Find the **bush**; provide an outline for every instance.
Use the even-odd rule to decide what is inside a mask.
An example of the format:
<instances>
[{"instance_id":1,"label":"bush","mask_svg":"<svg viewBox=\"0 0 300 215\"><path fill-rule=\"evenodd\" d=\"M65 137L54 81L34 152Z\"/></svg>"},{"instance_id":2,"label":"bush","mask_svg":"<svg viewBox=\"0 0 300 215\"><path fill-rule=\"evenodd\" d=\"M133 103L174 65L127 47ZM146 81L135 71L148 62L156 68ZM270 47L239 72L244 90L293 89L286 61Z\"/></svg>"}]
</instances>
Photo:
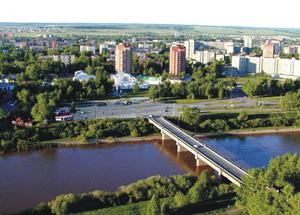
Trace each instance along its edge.
<instances>
[{"instance_id":1,"label":"bush","mask_svg":"<svg viewBox=\"0 0 300 215\"><path fill-rule=\"evenodd\" d=\"M176 207L180 208L185 206L189 204L189 200L188 196L183 194L184 193L179 192L174 196L174 200Z\"/></svg>"}]
</instances>

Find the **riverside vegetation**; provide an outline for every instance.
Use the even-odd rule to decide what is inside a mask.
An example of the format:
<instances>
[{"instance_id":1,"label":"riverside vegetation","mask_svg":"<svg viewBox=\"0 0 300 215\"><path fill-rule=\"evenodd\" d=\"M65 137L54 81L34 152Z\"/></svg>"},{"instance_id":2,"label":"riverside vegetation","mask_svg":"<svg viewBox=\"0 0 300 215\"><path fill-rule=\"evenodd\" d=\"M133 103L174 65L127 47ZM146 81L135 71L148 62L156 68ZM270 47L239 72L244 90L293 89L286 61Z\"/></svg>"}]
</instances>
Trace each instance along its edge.
<instances>
[{"instance_id":1,"label":"riverside vegetation","mask_svg":"<svg viewBox=\"0 0 300 215\"><path fill-rule=\"evenodd\" d=\"M243 179L244 183L239 187L232 184L223 183L214 176L210 176L207 171L198 176L181 175L168 177L153 176L119 188L116 192L111 192L97 191L75 195L71 193L58 196L47 203L42 203L35 207L18 213L20 215L59 215L79 213L83 215L132 214L142 215L193 214L213 210L220 208L226 208L236 202L237 209L234 214L239 215L297 215L300 209L300 158L298 155L287 154L271 160L267 168L258 168L249 170L249 175Z\"/></svg>"},{"instance_id":2,"label":"riverside vegetation","mask_svg":"<svg viewBox=\"0 0 300 215\"><path fill-rule=\"evenodd\" d=\"M131 137L138 137L150 135L159 132L146 119L140 118L135 119L107 119L85 120L70 122L58 123L54 123L47 125L39 125L29 128L15 128L8 124L2 123L0 130L0 152L4 153L14 151L25 151L44 148L57 147L58 145L50 141L52 140L66 138L74 138L83 142L87 142L93 139L98 139L133 136ZM234 129L253 128L275 127L300 126L300 116L297 112L270 114L247 114L246 112L236 113L207 114L205 115L201 113L200 109L194 108L184 108L180 118L170 118L171 121L192 132L222 132ZM293 107L291 110L297 109L299 107Z\"/></svg>"}]
</instances>

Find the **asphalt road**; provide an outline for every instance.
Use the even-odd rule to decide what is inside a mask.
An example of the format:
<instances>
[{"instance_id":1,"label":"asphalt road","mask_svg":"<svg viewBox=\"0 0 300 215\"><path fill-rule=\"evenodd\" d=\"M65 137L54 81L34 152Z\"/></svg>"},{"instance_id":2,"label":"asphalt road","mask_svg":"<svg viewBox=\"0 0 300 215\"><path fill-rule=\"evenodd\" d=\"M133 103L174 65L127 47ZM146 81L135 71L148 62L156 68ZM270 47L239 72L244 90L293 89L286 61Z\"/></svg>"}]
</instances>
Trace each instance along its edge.
<instances>
[{"instance_id":1,"label":"asphalt road","mask_svg":"<svg viewBox=\"0 0 300 215\"><path fill-rule=\"evenodd\" d=\"M93 101L78 104L78 110L74 117L75 120L85 119L106 118L126 118L145 117L151 115L168 116L172 116L179 115L183 107L194 107L205 110L216 109L224 109L233 107L238 107L242 108L254 106L256 105L256 101L245 97L240 98L236 98L232 99L222 100L209 101L191 104L171 104L165 103L153 102L146 98L132 99L133 103L129 105L125 105L120 102L120 100Z\"/></svg>"},{"instance_id":2,"label":"asphalt road","mask_svg":"<svg viewBox=\"0 0 300 215\"><path fill-rule=\"evenodd\" d=\"M203 144L186 133L165 119L161 117L152 117L151 120L152 120L159 124L167 130L175 135L182 141L188 145L200 154L209 160L217 166L218 166L224 171L228 173L236 178L241 182L242 178L247 174L242 168L236 165L208 147L208 146Z\"/></svg>"}]
</instances>

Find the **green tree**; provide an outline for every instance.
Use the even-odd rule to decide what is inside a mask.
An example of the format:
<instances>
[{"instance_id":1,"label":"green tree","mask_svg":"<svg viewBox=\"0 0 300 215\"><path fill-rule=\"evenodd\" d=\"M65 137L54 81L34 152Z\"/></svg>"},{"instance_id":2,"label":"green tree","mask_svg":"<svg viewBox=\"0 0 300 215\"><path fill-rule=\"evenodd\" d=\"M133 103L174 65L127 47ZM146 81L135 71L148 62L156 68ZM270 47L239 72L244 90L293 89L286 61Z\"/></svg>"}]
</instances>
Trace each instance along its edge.
<instances>
[{"instance_id":1,"label":"green tree","mask_svg":"<svg viewBox=\"0 0 300 215\"><path fill-rule=\"evenodd\" d=\"M139 88L138 82L137 84L136 82L133 86L132 91L134 93L138 93L140 89Z\"/></svg>"},{"instance_id":2,"label":"green tree","mask_svg":"<svg viewBox=\"0 0 300 215\"><path fill-rule=\"evenodd\" d=\"M74 194L70 193L71 194L61 195L57 197L49 203L50 208L52 213L58 215L63 215L70 214L71 211L72 213L72 204L76 202L76 198Z\"/></svg>"},{"instance_id":3,"label":"green tree","mask_svg":"<svg viewBox=\"0 0 300 215\"><path fill-rule=\"evenodd\" d=\"M147 206L147 215L160 215L161 213L160 208L161 210L160 205L160 201L158 197L156 197L158 196L154 194L151 199Z\"/></svg>"},{"instance_id":4,"label":"green tree","mask_svg":"<svg viewBox=\"0 0 300 215\"><path fill-rule=\"evenodd\" d=\"M237 204L242 207L250 215L254 215L258 214L263 215L280 215L297 214L299 213L300 179L300 157L296 154L287 154L280 157L275 158L271 160L267 168L263 168L253 169L249 171L249 176L247 176L243 179L243 183L241 187L237 189Z\"/></svg>"},{"instance_id":5,"label":"green tree","mask_svg":"<svg viewBox=\"0 0 300 215\"><path fill-rule=\"evenodd\" d=\"M70 109L71 114L72 113L76 113L77 112L76 107L77 107L76 102L73 101L71 104Z\"/></svg>"},{"instance_id":6,"label":"green tree","mask_svg":"<svg viewBox=\"0 0 300 215\"><path fill-rule=\"evenodd\" d=\"M189 205L189 200L187 195L185 195L181 192L178 192L174 197L174 201L177 207L180 208L186 206L188 203Z\"/></svg>"},{"instance_id":7,"label":"green tree","mask_svg":"<svg viewBox=\"0 0 300 215\"><path fill-rule=\"evenodd\" d=\"M299 91L295 93L290 92L285 95L282 99L281 105L284 110L297 111L299 111L300 109L300 91Z\"/></svg>"},{"instance_id":8,"label":"green tree","mask_svg":"<svg viewBox=\"0 0 300 215\"><path fill-rule=\"evenodd\" d=\"M151 86L149 89L148 94L149 98L153 100L157 100L155 99L159 98L159 90L157 86Z\"/></svg>"},{"instance_id":9,"label":"green tree","mask_svg":"<svg viewBox=\"0 0 300 215\"><path fill-rule=\"evenodd\" d=\"M31 112L32 118L33 116L34 121L41 123L45 121L51 114L52 108L48 103L47 98L45 95L46 94L39 94L37 97L37 102L33 107Z\"/></svg>"}]
</instances>

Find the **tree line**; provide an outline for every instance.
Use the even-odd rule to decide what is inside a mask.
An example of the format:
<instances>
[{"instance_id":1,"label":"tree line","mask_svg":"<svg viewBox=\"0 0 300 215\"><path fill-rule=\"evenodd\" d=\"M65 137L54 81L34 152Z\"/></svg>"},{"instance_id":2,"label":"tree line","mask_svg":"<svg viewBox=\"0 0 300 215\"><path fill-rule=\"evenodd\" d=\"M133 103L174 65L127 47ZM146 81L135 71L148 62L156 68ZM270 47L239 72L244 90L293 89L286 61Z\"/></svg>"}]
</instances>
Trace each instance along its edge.
<instances>
[{"instance_id":1,"label":"tree line","mask_svg":"<svg viewBox=\"0 0 300 215\"><path fill-rule=\"evenodd\" d=\"M287 79L283 81L282 80L278 80L262 75L264 76L259 76L254 79L248 80L245 82L242 89L249 96L277 96L284 95L288 92L294 92L300 89L300 79L293 80L291 79Z\"/></svg>"},{"instance_id":2,"label":"tree line","mask_svg":"<svg viewBox=\"0 0 300 215\"><path fill-rule=\"evenodd\" d=\"M207 201L212 201L233 192L233 186L221 183L214 176L210 176L206 171L198 177L196 176L180 175L168 177L157 176L153 176L143 180L138 181L129 185L120 187L118 191L112 192L97 191L75 195L71 193L58 196L47 204L43 203L40 204L36 207L25 211L19 214L27 215L28 214L53 214L60 215L80 212L122 205L125 205L152 199L149 203L148 207L147 214L169 214L187 205ZM164 198L171 198L171 202L163 205L159 205L159 200Z\"/></svg>"},{"instance_id":3,"label":"tree line","mask_svg":"<svg viewBox=\"0 0 300 215\"><path fill-rule=\"evenodd\" d=\"M53 140L61 138L76 138L84 142L93 139L98 139L131 136L135 137L140 136L144 136L155 133L156 131L154 127L148 123L146 119L141 119L127 119L129 120L114 119L83 120L74 122L54 123L47 126L36 126L28 128L16 128L9 126L5 129L3 127L0 131L0 152L4 153L14 151L27 151L37 149L53 147L57 147L59 145L52 143L43 143L43 141Z\"/></svg>"}]
</instances>

